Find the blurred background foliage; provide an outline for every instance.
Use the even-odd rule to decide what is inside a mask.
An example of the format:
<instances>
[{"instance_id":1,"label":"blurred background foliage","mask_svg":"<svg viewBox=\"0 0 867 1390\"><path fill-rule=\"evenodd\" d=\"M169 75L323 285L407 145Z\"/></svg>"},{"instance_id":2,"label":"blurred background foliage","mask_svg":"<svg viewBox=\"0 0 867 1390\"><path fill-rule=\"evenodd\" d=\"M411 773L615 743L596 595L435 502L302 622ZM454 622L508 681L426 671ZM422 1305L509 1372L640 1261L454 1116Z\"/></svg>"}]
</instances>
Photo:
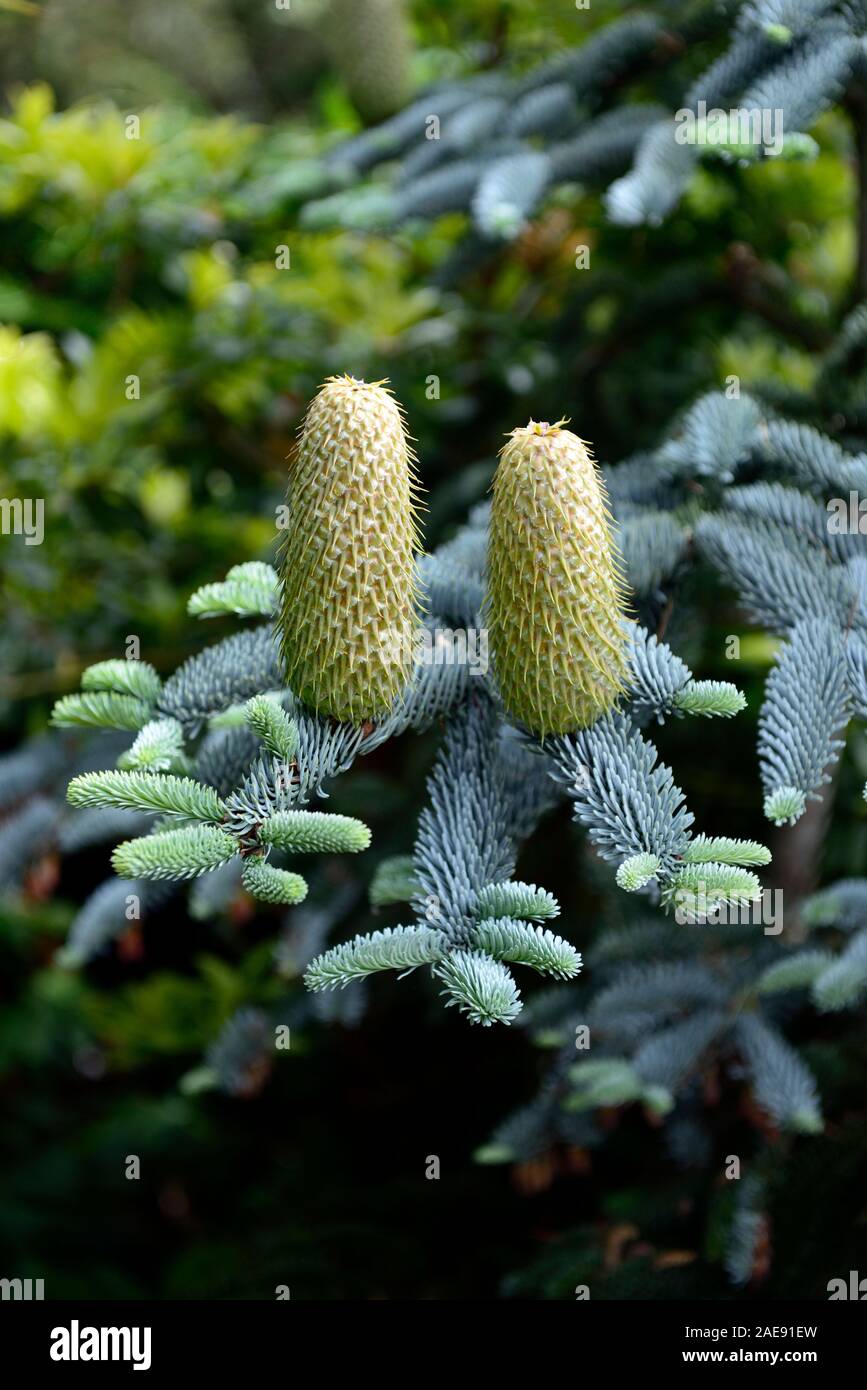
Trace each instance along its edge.
<instances>
[{"instance_id":1,"label":"blurred background foliage","mask_svg":"<svg viewBox=\"0 0 867 1390\"><path fill-rule=\"evenodd\" d=\"M185 616L188 592L244 559L271 559L287 461L305 403L330 372L390 379L416 438L429 499L425 538L432 546L485 494L503 433L528 419L568 417L606 463L651 444L691 398L730 375L806 414L817 360L854 297L856 183L850 122L838 107L815 127L820 154L811 163L702 168L676 213L659 228L612 227L593 189L567 185L517 239L476 271L454 259L466 218L410 223L390 236L299 229L302 204L332 188L321 156L340 139L398 107L426 81L506 64L519 71L580 41L630 6L488 0L403 7L399 0L189 0L167 7L156 0L0 0L0 495L45 498L45 544L2 536L0 749L44 729L51 704L93 660L122 654L129 634L164 675L214 636ZM46 1278L48 1296L268 1298L284 1282L296 1297L569 1298L583 1281L600 1297L730 1297L704 1217L726 1198L708 1177L674 1174L635 1115L602 1157L567 1149L509 1172L474 1167L471 1152L534 1084L536 1061L522 1036L468 1029L433 1006L415 979L371 997L363 1027L303 1017L288 1055L237 1097L199 1096L184 1081L235 1009L298 994L279 914L257 916L241 891L216 923L193 920L176 900L81 974L51 963L76 908L108 870L102 845L66 860L52 850L0 899L0 1080L7 1117L0 1202L1 1274ZM773 1180L776 1260L758 1296L823 1292L826 1275L855 1267L847 1202L864 1149L863 1126L803 1144L797 1166L781 1147ZM328 809L365 815L376 847L356 869L344 921L364 923L357 903L380 857L406 850L436 739L385 748L337 786ZM687 796L762 839L752 723L747 715L726 729L726 759L708 758L705 732L689 720L662 731L661 754L676 761ZM649 5L670 20L678 77L661 61L633 82L636 99L670 101L725 43L725 5ZM695 585L679 599L676 645L702 676L728 678L723 639L739 622L717 592ZM558 893L576 940L598 908L571 868L581 853L564 814L518 868ZM843 876L864 858L867 745L858 731L838 789L824 871ZM821 1079L845 1113L864 1054L830 1053ZM755 711L772 644L745 637L737 676ZM324 903L350 873L341 867L317 886ZM821 1208L808 1241L792 1213ZM125 1180L125 1155L142 1156L143 1180ZM441 1181L424 1180L426 1155L442 1158ZM577 247L590 247L591 271L575 269Z\"/></svg>"}]
</instances>

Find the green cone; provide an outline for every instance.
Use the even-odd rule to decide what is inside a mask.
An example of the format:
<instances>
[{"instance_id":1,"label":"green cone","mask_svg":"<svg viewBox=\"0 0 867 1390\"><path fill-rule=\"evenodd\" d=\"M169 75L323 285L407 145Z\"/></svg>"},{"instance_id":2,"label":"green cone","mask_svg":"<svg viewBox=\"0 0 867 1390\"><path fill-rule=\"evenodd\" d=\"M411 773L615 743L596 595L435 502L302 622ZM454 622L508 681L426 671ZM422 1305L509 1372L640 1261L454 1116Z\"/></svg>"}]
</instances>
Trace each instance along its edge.
<instances>
[{"instance_id":1,"label":"green cone","mask_svg":"<svg viewBox=\"0 0 867 1390\"><path fill-rule=\"evenodd\" d=\"M329 378L308 408L287 490L288 523L281 558L280 641L286 679L293 692L315 711L356 725L384 714L403 690L413 669L413 649L419 603L415 559L419 548L413 462L400 407L382 384L368 384L349 377Z\"/></svg>"},{"instance_id":2,"label":"green cone","mask_svg":"<svg viewBox=\"0 0 867 1390\"><path fill-rule=\"evenodd\" d=\"M489 549L488 628L497 680L507 713L539 736L586 728L611 709L625 686L627 666L623 629L626 589L613 539L605 486L584 442L560 423L532 423L513 432L502 451L494 481Z\"/></svg>"},{"instance_id":3,"label":"green cone","mask_svg":"<svg viewBox=\"0 0 867 1390\"><path fill-rule=\"evenodd\" d=\"M325 19L325 37L332 59L347 88L350 98L365 121L376 122L401 109L411 98L411 64L413 44L402 0L332 0Z\"/></svg>"}]
</instances>

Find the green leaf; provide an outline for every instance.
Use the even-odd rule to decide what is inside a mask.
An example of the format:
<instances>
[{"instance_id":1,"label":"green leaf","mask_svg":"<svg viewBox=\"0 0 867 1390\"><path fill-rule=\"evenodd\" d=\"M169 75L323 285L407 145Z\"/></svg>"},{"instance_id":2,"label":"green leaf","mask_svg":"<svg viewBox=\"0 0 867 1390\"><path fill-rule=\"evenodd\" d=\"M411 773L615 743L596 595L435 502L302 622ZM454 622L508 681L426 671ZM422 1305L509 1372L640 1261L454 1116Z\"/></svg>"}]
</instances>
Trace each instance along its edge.
<instances>
[{"instance_id":1,"label":"green leaf","mask_svg":"<svg viewBox=\"0 0 867 1390\"><path fill-rule=\"evenodd\" d=\"M295 810L276 813L262 823L259 834L262 843L272 845L287 851L302 853L325 852L358 852L368 848L372 834L363 822L351 817L328 813Z\"/></svg>"},{"instance_id":2,"label":"green leaf","mask_svg":"<svg viewBox=\"0 0 867 1390\"><path fill-rule=\"evenodd\" d=\"M659 857L650 853L640 853L631 856L621 863L616 872L616 881L619 887L629 892L638 891L655 878L662 866Z\"/></svg>"},{"instance_id":3,"label":"green leaf","mask_svg":"<svg viewBox=\"0 0 867 1390\"><path fill-rule=\"evenodd\" d=\"M451 952L435 966L433 973L445 984L446 1007L455 1006L473 1022L486 1027L498 1022L509 1025L521 1011L522 1005L515 981L504 964L481 951L459 950Z\"/></svg>"},{"instance_id":4,"label":"green leaf","mask_svg":"<svg viewBox=\"0 0 867 1390\"><path fill-rule=\"evenodd\" d=\"M279 703L263 694L252 697L247 703L245 710L246 721L270 751L277 757L289 762L294 758L298 747L298 730L296 725Z\"/></svg>"},{"instance_id":5,"label":"green leaf","mask_svg":"<svg viewBox=\"0 0 867 1390\"><path fill-rule=\"evenodd\" d=\"M772 857L770 850L758 842L722 837L711 837L701 834L694 837L685 851L683 856L686 863L706 863L711 862L749 866L759 866L768 864Z\"/></svg>"},{"instance_id":6,"label":"green leaf","mask_svg":"<svg viewBox=\"0 0 867 1390\"><path fill-rule=\"evenodd\" d=\"M667 897L673 895L682 900L687 897L693 897L699 904L704 900L708 907L724 902L753 901L761 896L761 888L758 878L753 874L737 866L710 862L706 863L687 864L674 875L667 886Z\"/></svg>"},{"instance_id":7,"label":"green leaf","mask_svg":"<svg viewBox=\"0 0 867 1390\"><path fill-rule=\"evenodd\" d=\"M806 808L806 798L804 793L796 787L784 786L776 789L765 798L763 810L766 817L778 826L786 823L795 824L804 812Z\"/></svg>"},{"instance_id":8,"label":"green leaf","mask_svg":"<svg viewBox=\"0 0 867 1390\"><path fill-rule=\"evenodd\" d=\"M541 972L563 979L573 978L581 970L581 956L569 942L542 927L506 918L483 920L473 931L473 944L495 959L528 965Z\"/></svg>"},{"instance_id":9,"label":"green leaf","mask_svg":"<svg viewBox=\"0 0 867 1390\"><path fill-rule=\"evenodd\" d=\"M67 801L74 806L112 806L124 809L142 810L189 817L200 820L219 821L224 813L224 804L213 789L194 780L166 774L135 771L104 771L84 774L73 779L67 789Z\"/></svg>"},{"instance_id":10,"label":"green leaf","mask_svg":"<svg viewBox=\"0 0 867 1390\"><path fill-rule=\"evenodd\" d=\"M320 955L308 967L304 977L307 988L313 991L343 987L352 981L382 970L410 971L423 964L432 964L441 958L445 949L443 939L439 933L419 924L390 928L359 936Z\"/></svg>"},{"instance_id":11,"label":"green leaf","mask_svg":"<svg viewBox=\"0 0 867 1390\"><path fill-rule=\"evenodd\" d=\"M161 681L156 671L149 663L137 660L111 659L92 665L83 672L81 679L82 691L111 691L132 695L150 704L155 702L161 690Z\"/></svg>"},{"instance_id":12,"label":"green leaf","mask_svg":"<svg viewBox=\"0 0 867 1390\"><path fill-rule=\"evenodd\" d=\"M148 722L141 730L130 748L118 760L118 768L125 771L142 770L153 772L178 771L185 767L186 761L183 749L184 736L182 726L175 719L161 719Z\"/></svg>"},{"instance_id":13,"label":"green leaf","mask_svg":"<svg viewBox=\"0 0 867 1390\"><path fill-rule=\"evenodd\" d=\"M130 878L182 880L196 877L225 863L237 853L237 843L233 837L213 826L195 826L142 837L124 842L117 846L112 856L113 867L120 877Z\"/></svg>"},{"instance_id":14,"label":"green leaf","mask_svg":"<svg viewBox=\"0 0 867 1390\"><path fill-rule=\"evenodd\" d=\"M152 707L135 697L114 692L101 691L66 695L56 703L52 712L51 721L55 727L97 727L136 731L141 729L150 718Z\"/></svg>"},{"instance_id":15,"label":"green leaf","mask_svg":"<svg viewBox=\"0 0 867 1390\"><path fill-rule=\"evenodd\" d=\"M552 894L535 885L518 882L503 882L486 885L478 892L474 906L474 913L480 919L508 917L531 921L539 921L559 916L559 904Z\"/></svg>"},{"instance_id":16,"label":"green leaf","mask_svg":"<svg viewBox=\"0 0 867 1390\"><path fill-rule=\"evenodd\" d=\"M568 1111L579 1111L602 1106L616 1106L639 1099L643 1091L643 1084L629 1061L613 1058L582 1062L570 1068L569 1076L578 1088L564 1102L563 1108Z\"/></svg>"},{"instance_id":17,"label":"green leaf","mask_svg":"<svg viewBox=\"0 0 867 1390\"><path fill-rule=\"evenodd\" d=\"M856 936L838 959L829 963L813 984L812 995L816 1007L824 1012L837 1012L858 1002L867 987L867 933L861 932Z\"/></svg>"},{"instance_id":18,"label":"green leaf","mask_svg":"<svg viewBox=\"0 0 867 1390\"><path fill-rule=\"evenodd\" d=\"M746 706L746 698L734 685L727 682L709 681L690 681L673 696L673 705L684 713L707 717L731 717L743 710Z\"/></svg>"},{"instance_id":19,"label":"green leaf","mask_svg":"<svg viewBox=\"0 0 867 1390\"><path fill-rule=\"evenodd\" d=\"M411 901L420 890L420 884L415 874L413 855L396 855L383 860L377 867L369 888L369 901L373 907Z\"/></svg>"},{"instance_id":20,"label":"green leaf","mask_svg":"<svg viewBox=\"0 0 867 1390\"><path fill-rule=\"evenodd\" d=\"M307 895L308 887L305 879L298 874L274 868L259 857L247 859L242 876L242 885L255 897L271 904L295 904L301 902Z\"/></svg>"},{"instance_id":21,"label":"green leaf","mask_svg":"<svg viewBox=\"0 0 867 1390\"><path fill-rule=\"evenodd\" d=\"M207 618L231 614L242 616L256 615L269 616L275 611L278 591L278 579L275 571L270 565L260 562L248 562L231 568L224 581L209 583L193 593L187 604L187 612L192 616Z\"/></svg>"},{"instance_id":22,"label":"green leaf","mask_svg":"<svg viewBox=\"0 0 867 1390\"><path fill-rule=\"evenodd\" d=\"M830 964L834 964L834 957L828 952L820 950L805 950L794 953L765 969L759 977L755 987L760 994L768 994L806 987L814 982Z\"/></svg>"}]
</instances>

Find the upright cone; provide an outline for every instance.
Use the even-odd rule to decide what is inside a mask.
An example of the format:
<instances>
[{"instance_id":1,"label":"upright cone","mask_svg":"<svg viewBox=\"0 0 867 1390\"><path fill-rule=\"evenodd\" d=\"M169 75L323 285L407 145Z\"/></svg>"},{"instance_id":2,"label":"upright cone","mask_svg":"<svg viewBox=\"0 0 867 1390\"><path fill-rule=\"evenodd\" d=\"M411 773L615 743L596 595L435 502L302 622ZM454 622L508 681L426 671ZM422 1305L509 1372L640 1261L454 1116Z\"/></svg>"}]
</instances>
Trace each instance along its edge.
<instances>
[{"instance_id":1,"label":"upright cone","mask_svg":"<svg viewBox=\"0 0 867 1390\"><path fill-rule=\"evenodd\" d=\"M332 59L354 105L366 123L380 121L400 110L409 102L412 94L412 62L414 46L402 0L333 0L324 17L324 34Z\"/></svg>"},{"instance_id":2,"label":"upright cone","mask_svg":"<svg viewBox=\"0 0 867 1390\"><path fill-rule=\"evenodd\" d=\"M626 589L612 535L605 485L583 441L560 424L532 423L514 431L502 451L494 480L489 552L487 623L498 685L508 714L540 736L587 728L612 707L625 686L627 666L624 631Z\"/></svg>"},{"instance_id":3,"label":"upright cone","mask_svg":"<svg viewBox=\"0 0 867 1390\"><path fill-rule=\"evenodd\" d=\"M405 686L413 668L413 643L418 605L415 557L419 549L412 456L399 406L382 384L368 384L347 376L328 379L308 408L287 490L288 523L281 555L280 643L286 679L293 692L316 711L356 725L385 713Z\"/></svg>"}]
</instances>

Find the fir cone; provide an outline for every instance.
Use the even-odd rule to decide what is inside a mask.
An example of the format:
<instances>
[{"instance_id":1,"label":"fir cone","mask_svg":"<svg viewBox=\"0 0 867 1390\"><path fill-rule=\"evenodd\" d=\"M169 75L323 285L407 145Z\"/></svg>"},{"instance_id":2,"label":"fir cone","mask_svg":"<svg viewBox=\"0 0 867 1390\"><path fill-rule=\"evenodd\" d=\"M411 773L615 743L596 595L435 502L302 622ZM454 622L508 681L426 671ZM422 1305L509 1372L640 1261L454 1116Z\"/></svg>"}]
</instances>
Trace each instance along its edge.
<instances>
[{"instance_id":1,"label":"fir cone","mask_svg":"<svg viewBox=\"0 0 867 1390\"><path fill-rule=\"evenodd\" d=\"M326 23L326 39L335 65L359 114L369 123L377 122L403 108L411 97L410 67L413 45L403 6L402 0L332 0Z\"/></svg>"},{"instance_id":2,"label":"fir cone","mask_svg":"<svg viewBox=\"0 0 867 1390\"><path fill-rule=\"evenodd\" d=\"M612 707L625 687L627 667L624 628L626 588L614 542L604 483L583 441L562 425L532 422L514 431L502 451L494 480L490 536L487 616L490 643L498 685L508 714L540 736L587 728Z\"/></svg>"},{"instance_id":3,"label":"fir cone","mask_svg":"<svg viewBox=\"0 0 867 1390\"><path fill-rule=\"evenodd\" d=\"M384 714L404 688L412 672L419 603L415 560L419 548L412 455L399 406L382 384L368 384L347 376L330 378L309 405L287 489L288 524L281 555L280 645L286 680L294 693L315 711L357 725Z\"/></svg>"}]
</instances>

